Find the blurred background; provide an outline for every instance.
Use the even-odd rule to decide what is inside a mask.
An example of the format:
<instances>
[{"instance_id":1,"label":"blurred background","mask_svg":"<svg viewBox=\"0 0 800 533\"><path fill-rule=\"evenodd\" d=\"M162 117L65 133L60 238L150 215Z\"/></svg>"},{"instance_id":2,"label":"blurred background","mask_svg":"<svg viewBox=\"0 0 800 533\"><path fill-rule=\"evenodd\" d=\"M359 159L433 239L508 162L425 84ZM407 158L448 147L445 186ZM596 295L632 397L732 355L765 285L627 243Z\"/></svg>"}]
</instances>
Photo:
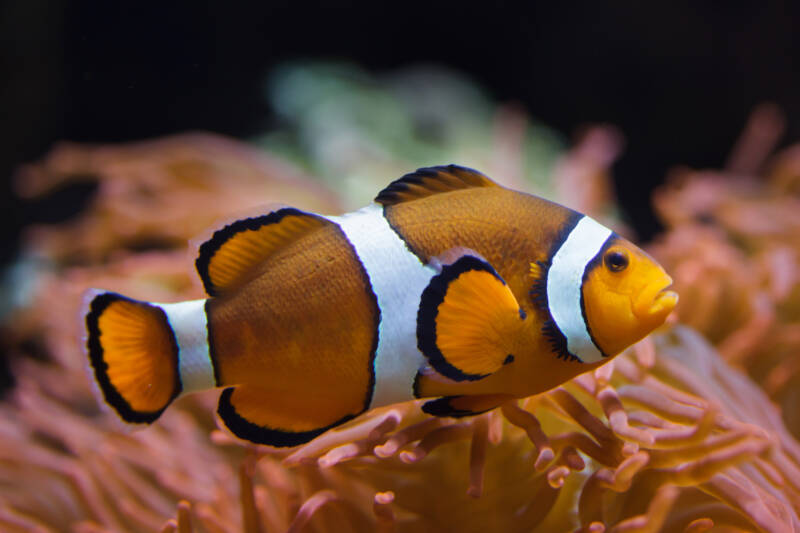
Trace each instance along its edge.
<instances>
[{"instance_id":1,"label":"blurred background","mask_svg":"<svg viewBox=\"0 0 800 533\"><path fill-rule=\"evenodd\" d=\"M0 2L0 236L0 527L5 532L256 531L775 531L800 530L800 154L800 70L796 66L800 4L787 2L539 2L525 6L391 8L364 3L325 9L299 2L177 2L143 3L20 0ZM642 244L672 275L681 300L669 324L604 366L544 393L470 419L427 419L414 402L372 412L290 453L239 445L215 421L216 390L181 398L150 429L126 434L94 398L86 372L81 304L87 287L100 287L158 303L202 298L190 239L237 216L276 202L330 215L361 207L392 180L414 168L453 162L479 169L506 186L544 196L584 212Z\"/></svg>"},{"instance_id":2,"label":"blurred background","mask_svg":"<svg viewBox=\"0 0 800 533\"><path fill-rule=\"evenodd\" d=\"M31 0L0 3L0 164L2 213L10 213L2 227L3 263L13 256L21 226L36 222L58 222L78 210L91 190L90 184L61 188L38 200L19 200L9 179L21 163L40 159L58 140L105 143L139 140L190 130L205 130L250 140L287 125L268 89L280 66L306 60L334 60L379 78L421 65L446 69L481 91L486 99L516 106L569 142L585 123L607 122L618 127L627 140L613 171L616 191L624 216L645 241L659 229L646 198L672 165L679 163L696 168L722 166L749 113L758 102L774 101L786 112L788 128L784 143L797 139L800 126L800 69L794 68L800 45L795 33L800 6L793 2L613 2L530 3L521 11L505 5L476 9L462 6L386 9L364 2L336 9L283 2L232 3L219 1L154 4Z\"/></svg>"}]
</instances>

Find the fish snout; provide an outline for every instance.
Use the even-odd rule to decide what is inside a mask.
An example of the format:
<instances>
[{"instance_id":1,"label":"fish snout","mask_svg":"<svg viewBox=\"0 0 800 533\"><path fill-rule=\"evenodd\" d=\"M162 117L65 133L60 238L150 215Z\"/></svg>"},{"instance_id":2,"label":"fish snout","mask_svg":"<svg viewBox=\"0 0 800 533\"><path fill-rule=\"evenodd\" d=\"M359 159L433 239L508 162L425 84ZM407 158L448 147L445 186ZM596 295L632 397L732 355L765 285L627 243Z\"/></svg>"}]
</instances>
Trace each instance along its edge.
<instances>
[{"instance_id":1,"label":"fish snout","mask_svg":"<svg viewBox=\"0 0 800 533\"><path fill-rule=\"evenodd\" d=\"M674 280L668 275L664 273L664 277L647 285L636 300L633 307L634 316L642 320L663 322L676 306L679 298L677 293L673 290L668 290Z\"/></svg>"}]
</instances>

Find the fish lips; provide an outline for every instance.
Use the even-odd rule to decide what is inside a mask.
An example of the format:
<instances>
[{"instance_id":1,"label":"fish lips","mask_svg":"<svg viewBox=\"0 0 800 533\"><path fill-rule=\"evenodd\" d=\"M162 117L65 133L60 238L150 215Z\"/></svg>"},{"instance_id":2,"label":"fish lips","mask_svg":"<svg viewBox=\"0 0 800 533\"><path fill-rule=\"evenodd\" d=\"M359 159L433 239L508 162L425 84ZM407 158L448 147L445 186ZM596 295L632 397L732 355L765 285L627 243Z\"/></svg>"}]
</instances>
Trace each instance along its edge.
<instances>
[{"instance_id":1,"label":"fish lips","mask_svg":"<svg viewBox=\"0 0 800 533\"><path fill-rule=\"evenodd\" d=\"M633 311L635 316L643 320L665 320L667 316L674 309L678 302L679 296L674 290L670 290L673 281L670 276L666 275L663 279L648 285L639 295L636 299L633 306Z\"/></svg>"}]
</instances>

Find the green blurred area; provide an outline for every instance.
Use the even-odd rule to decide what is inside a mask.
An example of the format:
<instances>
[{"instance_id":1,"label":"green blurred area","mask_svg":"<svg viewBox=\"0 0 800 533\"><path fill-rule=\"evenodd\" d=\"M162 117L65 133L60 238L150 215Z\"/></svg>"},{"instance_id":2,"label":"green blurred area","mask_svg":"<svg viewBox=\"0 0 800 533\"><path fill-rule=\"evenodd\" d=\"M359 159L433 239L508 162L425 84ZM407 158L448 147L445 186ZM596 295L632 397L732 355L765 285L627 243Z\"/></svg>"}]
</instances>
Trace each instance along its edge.
<instances>
[{"instance_id":1,"label":"green blurred area","mask_svg":"<svg viewBox=\"0 0 800 533\"><path fill-rule=\"evenodd\" d=\"M357 208L371 201L377 192L387 185L387 177L394 179L419 167L456 163L490 173L499 161L519 167L527 190L552 197L549 179L554 163L565 148L565 141L552 130L530 119L519 109L492 102L482 90L464 76L440 67L417 67L375 77L349 63L287 63L276 69L269 78L265 91L279 121L255 141L269 152L285 157L322 179L343 197L346 209ZM503 117L522 126L510 147L503 130Z\"/></svg>"}]
</instances>

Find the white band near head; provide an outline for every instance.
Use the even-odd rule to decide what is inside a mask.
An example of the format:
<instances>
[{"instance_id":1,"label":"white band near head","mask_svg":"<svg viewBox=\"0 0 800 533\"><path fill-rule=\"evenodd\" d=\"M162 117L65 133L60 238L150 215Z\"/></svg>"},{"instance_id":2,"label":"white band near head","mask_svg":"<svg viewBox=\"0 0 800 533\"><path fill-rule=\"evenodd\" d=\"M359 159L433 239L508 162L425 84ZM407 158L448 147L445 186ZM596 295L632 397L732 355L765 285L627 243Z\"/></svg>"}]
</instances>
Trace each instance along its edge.
<instances>
[{"instance_id":1,"label":"white band near head","mask_svg":"<svg viewBox=\"0 0 800 533\"><path fill-rule=\"evenodd\" d=\"M169 304L158 304L164 311L173 330L178 347L179 372L183 393L210 389L216 387L213 365L209 353L207 322L207 316L205 310L205 299Z\"/></svg>"},{"instance_id":2,"label":"white band near head","mask_svg":"<svg viewBox=\"0 0 800 533\"><path fill-rule=\"evenodd\" d=\"M550 313L558 328L566 339L568 351L585 363L600 362L604 357L591 338L582 312L581 301L582 282L586 266L600 251L612 232L608 229L587 216L582 216L553 257L547 276L547 296Z\"/></svg>"}]
</instances>

